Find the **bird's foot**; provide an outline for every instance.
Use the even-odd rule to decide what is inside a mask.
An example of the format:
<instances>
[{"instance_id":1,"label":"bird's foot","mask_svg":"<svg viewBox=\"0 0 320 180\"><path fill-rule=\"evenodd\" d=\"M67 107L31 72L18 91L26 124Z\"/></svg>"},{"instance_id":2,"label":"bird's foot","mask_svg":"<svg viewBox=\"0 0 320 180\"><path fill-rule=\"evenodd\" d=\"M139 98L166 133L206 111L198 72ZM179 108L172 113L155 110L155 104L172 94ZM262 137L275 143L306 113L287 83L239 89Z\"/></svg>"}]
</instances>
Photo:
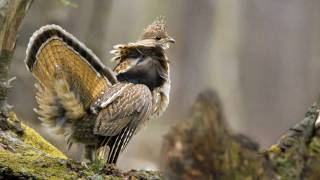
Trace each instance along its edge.
<instances>
[{"instance_id":1,"label":"bird's foot","mask_svg":"<svg viewBox=\"0 0 320 180\"><path fill-rule=\"evenodd\" d=\"M84 168L89 169L87 163L89 162L82 161L81 164Z\"/></svg>"}]
</instances>

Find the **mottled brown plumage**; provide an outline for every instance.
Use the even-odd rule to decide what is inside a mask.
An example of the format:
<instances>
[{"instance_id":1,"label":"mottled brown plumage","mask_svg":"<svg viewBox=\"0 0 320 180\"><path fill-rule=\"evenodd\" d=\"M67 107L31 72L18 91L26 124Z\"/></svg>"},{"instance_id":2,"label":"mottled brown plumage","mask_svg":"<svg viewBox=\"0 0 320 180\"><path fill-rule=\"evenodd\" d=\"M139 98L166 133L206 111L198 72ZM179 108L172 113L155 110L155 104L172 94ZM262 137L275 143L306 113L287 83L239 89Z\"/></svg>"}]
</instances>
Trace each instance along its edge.
<instances>
[{"instance_id":1,"label":"mottled brown plumage","mask_svg":"<svg viewBox=\"0 0 320 180\"><path fill-rule=\"evenodd\" d=\"M38 92L36 96L39 106L36 110L43 123L53 129L55 133L64 133L69 147L74 143L83 143L86 148L86 158L93 160L97 154L101 157L105 157L108 151L107 163L116 163L120 153L126 146L132 137L152 115L158 115L166 109L169 101L170 82L169 73L169 64L164 52L174 40L168 36L164 19L160 18L146 28L140 39L134 43L123 44L114 46L113 55L117 64L113 71L104 66L94 54L79 41L60 27L55 25L44 26L34 33L28 45L26 61L27 67L37 79L39 84L37 86Z\"/></svg>"}]
</instances>

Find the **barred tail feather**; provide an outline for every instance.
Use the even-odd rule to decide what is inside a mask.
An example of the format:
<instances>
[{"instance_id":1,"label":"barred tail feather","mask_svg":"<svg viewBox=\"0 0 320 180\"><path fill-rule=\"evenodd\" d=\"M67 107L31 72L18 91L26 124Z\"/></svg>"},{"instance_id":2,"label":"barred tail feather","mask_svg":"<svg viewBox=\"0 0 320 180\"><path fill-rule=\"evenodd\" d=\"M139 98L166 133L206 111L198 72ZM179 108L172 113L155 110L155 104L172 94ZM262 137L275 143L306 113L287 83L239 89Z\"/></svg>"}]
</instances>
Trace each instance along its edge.
<instances>
[{"instance_id":1,"label":"barred tail feather","mask_svg":"<svg viewBox=\"0 0 320 180\"><path fill-rule=\"evenodd\" d=\"M80 101L80 98L75 95L70 89L67 82L65 80L61 79L59 80L57 80L55 84L55 91L59 100L61 105L62 105L64 110L66 111L65 114L67 118L68 119L73 120L78 119L84 116L85 113L83 105Z\"/></svg>"},{"instance_id":2,"label":"barred tail feather","mask_svg":"<svg viewBox=\"0 0 320 180\"><path fill-rule=\"evenodd\" d=\"M36 95L36 99L39 106L35 111L39 116L39 119L42 121L43 125L50 127L54 133L59 134L66 133L67 124L70 124L77 120L81 118L85 115L85 111L82 104L79 99L75 94L75 93L71 91L66 81L62 79L54 81L54 89L49 89L38 84L35 85L38 90Z\"/></svg>"},{"instance_id":3,"label":"barred tail feather","mask_svg":"<svg viewBox=\"0 0 320 180\"><path fill-rule=\"evenodd\" d=\"M43 86L51 90L55 87L55 81L62 78L66 81L69 87L81 96L79 97L85 109L86 109L99 97L101 92L109 88L114 83L116 83L116 78L113 72L101 62L99 58L89 49L82 43L72 35L59 26L55 25L47 25L42 27L34 33L30 39L26 53L26 57L25 61L27 68L39 82Z\"/></svg>"}]
</instances>

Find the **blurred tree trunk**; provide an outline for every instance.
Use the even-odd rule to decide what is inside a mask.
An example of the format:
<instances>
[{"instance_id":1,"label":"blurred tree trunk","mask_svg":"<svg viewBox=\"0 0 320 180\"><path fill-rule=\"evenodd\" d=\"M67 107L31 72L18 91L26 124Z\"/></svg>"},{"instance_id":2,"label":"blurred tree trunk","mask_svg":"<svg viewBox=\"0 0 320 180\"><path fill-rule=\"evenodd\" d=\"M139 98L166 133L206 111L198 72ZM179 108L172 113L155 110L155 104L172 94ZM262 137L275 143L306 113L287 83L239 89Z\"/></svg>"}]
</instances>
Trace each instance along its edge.
<instances>
[{"instance_id":1,"label":"blurred tree trunk","mask_svg":"<svg viewBox=\"0 0 320 180\"><path fill-rule=\"evenodd\" d=\"M265 146L269 144L284 131L294 118L298 117L313 99L316 97L320 87L319 84L320 69L319 62L320 43L319 28L319 13L320 1L314 0L307 1L295 0L274 1L252 0L247 0L243 5L243 22L240 42L241 46L239 50L239 76L241 84L241 90L243 97L244 111L243 126L247 127L247 131ZM273 118L279 120L279 125L274 126ZM270 134L266 137L260 134Z\"/></svg>"},{"instance_id":2,"label":"blurred tree trunk","mask_svg":"<svg viewBox=\"0 0 320 180\"><path fill-rule=\"evenodd\" d=\"M213 26L211 38L210 55L209 53L210 61L210 65L202 67L206 69L208 80L220 94L226 110L228 110L227 119L232 119L229 125L238 130L244 130L242 121L243 119L242 98L240 89L239 68L240 63L238 54L240 45L240 40L243 17L242 7L243 2L236 0L214 0L214 12L212 20Z\"/></svg>"},{"instance_id":3,"label":"blurred tree trunk","mask_svg":"<svg viewBox=\"0 0 320 180\"><path fill-rule=\"evenodd\" d=\"M174 47L177 55L172 61L176 63L175 68L172 72L172 75L175 81L173 84L177 87L183 88L183 90L176 93L174 97L177 101L171 101L171 107L180 107L174 110L176 115L180 115L180 117L173 117L170 119L180 119L185 117L184 115L188 110L188 105L192 103L201 90L199 87L203 87L208 86L208 77L204 72L206 71L205 67L211 66L207 63L211 61L206 60L211 42L208 40L212 32L212 27L211 20L214 15L212 1L208 0L201 1L201 3L193 0L187 0L176 4L181 9L182 9L179 15L180 19L177 19L178 25L178 32L174 38L177 40L179 47ZM182 104L180 100L184 100Z\"/></svg>"},{"instance_id":4,"label":"blurred tree trunk","mask_svg":"<svg viewBox=\"0 0 320 180\"><path fill-rule=\"evenodd\" d=\"M107 30L106 28L108 24L109 15L111 11L112 1L108 0L105 1L97 0L93 2L94 10L92 13L90 22L89 23L89 27L86 36L86 43L88 47L90 47L95 54L105 63L109 63L109 61L106 62L105 58L104 58L107 53L109 53L109 50L104 49L104 42L107 41L106 36Z\"/></svg>"},{"instance_id":5,"label":"blurred tree trunk","mask_svg":"<svg viewBox=\"0 0 320 180\"><path fill-rule=\"evenodd\" d=\"M73 35L78 38L86 44L100 59L105 60L103 59L104 55L110 51L103 49L107 31L108 18L111 11L112 1L108 0L103 1L99 0L88 1L86 0L81 0L77 2L77 6L78 6L76 10L72 9L69 9L70 13L66 26L70 28L69 32L74 32Z\"/></svg>"},{"instance_id":6,"label":"blurred tree trunk","mask_svg":"<svg viewBox=\"0 0 320 180\"><path fill-rule=\"evenodd\" d=\"M2 128L6 129L8 125L7 126L6 120L8 116L8 112L9 106L7 102L8 91L10 87L10 83L12 79L9 79L8 75L12 58L14 53L15 46L19 28L22 20L26 14L33 0L0 0L0 123Z\"/></svg>"}]
</instances>

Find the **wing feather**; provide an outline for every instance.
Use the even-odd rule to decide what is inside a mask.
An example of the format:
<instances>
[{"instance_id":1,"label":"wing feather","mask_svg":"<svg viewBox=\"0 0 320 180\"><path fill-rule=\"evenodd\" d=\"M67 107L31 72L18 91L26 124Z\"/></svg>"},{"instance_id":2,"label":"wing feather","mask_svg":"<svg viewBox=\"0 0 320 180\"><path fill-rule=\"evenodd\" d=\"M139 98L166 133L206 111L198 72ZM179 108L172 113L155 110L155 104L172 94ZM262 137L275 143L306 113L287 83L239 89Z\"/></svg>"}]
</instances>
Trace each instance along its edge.
<instances>
[{"instance_id":1,"label":"wing feather","mask_svg":"<svg viewBox=\"0 0 320 180\"><path fill-rule=\"evenodd\" d=\"M96 124L94 128L94 133L99 134L105 136L114 136L120 133L120 131L130 124L130 126L135 127L147 120L151 113L152 101L152 96L150 91L147 86L139 84L123 83L119 83L109 89L103 96L94 106L96 108L112 97L117 93L117 98L116 98L106 106L102 108L97 118ZM118 89L122 89L119 94Z\"/></svg>"}]
</instances>

